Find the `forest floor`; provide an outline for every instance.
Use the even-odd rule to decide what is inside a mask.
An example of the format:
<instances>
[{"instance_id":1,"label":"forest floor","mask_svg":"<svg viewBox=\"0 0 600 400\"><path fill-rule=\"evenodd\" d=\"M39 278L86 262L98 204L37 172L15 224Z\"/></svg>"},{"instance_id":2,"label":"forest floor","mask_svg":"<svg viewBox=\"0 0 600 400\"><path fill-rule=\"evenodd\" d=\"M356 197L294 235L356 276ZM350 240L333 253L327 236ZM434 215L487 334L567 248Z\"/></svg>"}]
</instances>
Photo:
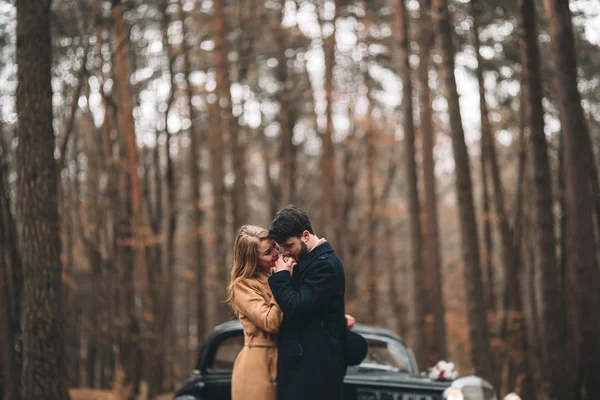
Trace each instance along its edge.
<instances>
[{"instance_id":1,"label":"forest floor","mask_svg":"<svg viewBox=\"0 0 600 400\"><path fill-rule=\"evenodd\" d=\"M118 400L115 392L111 390L103 390L83 388L73 388L69 390L71 400ZM160 394L162 395L157 396L156 400L172 400L173 396L173 393ZM141 395L138 400L144 400Z\"/></svg>"}]
</instances>

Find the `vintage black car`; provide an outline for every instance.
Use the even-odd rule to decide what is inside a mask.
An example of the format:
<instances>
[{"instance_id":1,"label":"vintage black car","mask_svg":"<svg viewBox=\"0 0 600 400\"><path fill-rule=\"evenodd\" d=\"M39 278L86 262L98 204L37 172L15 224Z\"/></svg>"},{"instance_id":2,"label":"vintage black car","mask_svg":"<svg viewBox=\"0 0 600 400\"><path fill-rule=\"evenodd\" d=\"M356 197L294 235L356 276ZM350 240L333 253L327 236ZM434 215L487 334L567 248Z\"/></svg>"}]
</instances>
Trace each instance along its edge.
<instances>
[{"instance_id":1,"label":"vintage black car","mask_svg":"<svg viewBox=\"0 0 600 400\"><path fill-rule=\"evenodd\" d=\"M427 375L420 374L414 355L399 336L387 330L361 324L357 324L354 330L365 338L368 344L368 353L360 365L349 367L345 378L344 400L497 400L496 392L490 383L478 377L471 376L448 381L431 380ZM201 349L196 367L191 376L175 394L175 400L231 400L231 378L234 361L244 345L244 338L241 324L236 319L217 326L208 337ZM510 400L520 400L517 395Z\"/></svg>"}]
</instances>

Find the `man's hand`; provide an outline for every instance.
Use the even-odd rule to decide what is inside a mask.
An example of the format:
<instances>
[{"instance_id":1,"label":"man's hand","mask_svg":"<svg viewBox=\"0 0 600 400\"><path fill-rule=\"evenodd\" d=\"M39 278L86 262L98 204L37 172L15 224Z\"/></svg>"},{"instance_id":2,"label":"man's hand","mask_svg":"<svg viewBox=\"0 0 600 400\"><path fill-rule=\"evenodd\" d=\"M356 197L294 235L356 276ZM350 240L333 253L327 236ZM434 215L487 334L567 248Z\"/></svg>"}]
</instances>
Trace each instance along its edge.
<instances>
[{"instance_id":1,"label":"man's hand","mask_svg":"<svg viewBox=\"0 0 600 400\"><path fill-rule=\"evenodd\" d=\"M296 262L293 258L280 256L276 262L275 267L275 272L285 271L289 271L291 274L293 269L296 264Z\"/></svg>"},{"instance_id":2,"label":"man's hand","mask_svg":"<svg viewBox=\"0 0 600 400\"><path fill-rule=\"evenodd\" d=\"M356 321L355 320L351 315L347 314L345 315L346 321L347 329L353 329L355 326Z\"/></svg>"}]
</instances>

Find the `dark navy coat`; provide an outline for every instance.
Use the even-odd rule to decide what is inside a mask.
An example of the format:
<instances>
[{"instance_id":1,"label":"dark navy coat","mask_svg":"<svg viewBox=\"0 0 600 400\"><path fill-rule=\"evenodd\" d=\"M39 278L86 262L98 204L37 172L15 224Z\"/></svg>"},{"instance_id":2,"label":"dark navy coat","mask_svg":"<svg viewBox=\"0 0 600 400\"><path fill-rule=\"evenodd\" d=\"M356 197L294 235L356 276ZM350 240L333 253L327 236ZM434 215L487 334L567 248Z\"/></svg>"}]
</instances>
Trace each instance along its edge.
<instances>
[{"instance_id":1,"label":"dark navy coat","mask_svg":"<svg viewBox=\"0 0 600 400\"><path fill-rule=\"evenodd\" d=\"M269 284L284 316L279 335L277 394L277 400L343 400L343 379L346 371L345 352L347 334L344 304L345 282L343 267L340 260L329 243L325 242L300 258L294 268L293 277L287 270L273 274L269 279Z\"/></svg>"}]
</instances>

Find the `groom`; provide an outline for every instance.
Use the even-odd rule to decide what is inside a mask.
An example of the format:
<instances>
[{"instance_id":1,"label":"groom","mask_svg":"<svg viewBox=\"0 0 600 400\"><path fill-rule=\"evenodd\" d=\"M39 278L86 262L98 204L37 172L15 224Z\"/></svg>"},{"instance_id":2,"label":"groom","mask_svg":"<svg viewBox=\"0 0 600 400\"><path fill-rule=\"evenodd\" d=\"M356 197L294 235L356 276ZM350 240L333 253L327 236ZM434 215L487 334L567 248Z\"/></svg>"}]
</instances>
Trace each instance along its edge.
<instances>
[{"instance_id":1,"label":"groom","mask_svg":"<svg viewBox=\"0 0 600 400\"><path fill-rule=\"evenodd\" d=\"M281 266L268 280L275 298L284 314L284 318L279 334L277 396L278 400L320 400L343 400L343 380L346 369L345 351L347 336L344 304L345 282L343 267L340 260L329 243L315 235L308 215L298 207L288 206L278 212L269 229L269 236L279 244L283 251L283 257L291 257L298 263L294 266Z\"/></svg>"}]
</instances>

